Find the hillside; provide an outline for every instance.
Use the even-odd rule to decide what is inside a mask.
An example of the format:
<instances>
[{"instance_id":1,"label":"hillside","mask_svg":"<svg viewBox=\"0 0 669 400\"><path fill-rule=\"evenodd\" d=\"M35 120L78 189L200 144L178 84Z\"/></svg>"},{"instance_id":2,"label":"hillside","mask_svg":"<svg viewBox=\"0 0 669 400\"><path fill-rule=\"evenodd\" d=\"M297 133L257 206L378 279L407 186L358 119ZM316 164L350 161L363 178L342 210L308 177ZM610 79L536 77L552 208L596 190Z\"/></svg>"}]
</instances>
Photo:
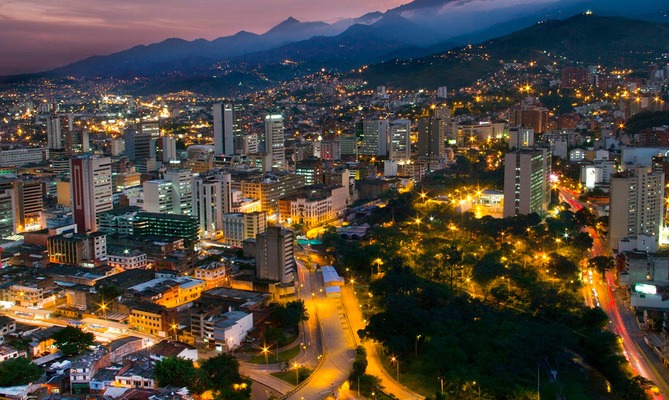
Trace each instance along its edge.
<instances>
[{"instance_id":1,"label":"hillside","mask_svg":"<svg viewBox=\"0 0 669 400\"><path fill-rule=\"evenodd\" d=\"M669 24L629 19L620 17L608 17L582 14L563 20L554 20L538 23L530 27L499 38L490 40L472 49L459 50L449 53L440 53L427 57L409 60L398 60L372 65L366 70L363 77L372 85L392 83L394 87L420 87L433 88L444 85L457 87L470 84L483 75L499 69L500 61L529 60L542 60L544 52L564 56L567 60L593 64L633 67L638 66L654 54L658 55L669 51ZM486 53L489 57L482 57Z\"/></svg>"}]
</instances>

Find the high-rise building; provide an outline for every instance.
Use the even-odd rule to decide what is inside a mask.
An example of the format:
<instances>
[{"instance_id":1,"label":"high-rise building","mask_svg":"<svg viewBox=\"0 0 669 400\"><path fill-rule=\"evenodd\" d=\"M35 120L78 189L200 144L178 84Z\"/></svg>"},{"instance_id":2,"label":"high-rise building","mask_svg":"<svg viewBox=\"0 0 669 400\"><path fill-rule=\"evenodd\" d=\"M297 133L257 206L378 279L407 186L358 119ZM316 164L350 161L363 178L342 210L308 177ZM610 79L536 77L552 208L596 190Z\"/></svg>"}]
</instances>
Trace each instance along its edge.
<instances>
[{"instance_id":1,"label":"high-rise building","mask_svg":"<svg viewBox=\"0 0 669 400\"><path fill-rule=\"evenodd\" d=\"M168 163L173 160L175 161L178 159L176 149L176 138L172 136L167 135L162 137L162 163Z\"/></svg>"},{"instance_id":2,"label":"high-rise building","mask_svg":"<svg viewBox=\"0 0 669 400\"><path fill-rule=\"evenodd\" d=\"M242 242L249 238L255 238L260 233L265 232L266 226L267 213L260 211L262 212L238 213L229 213L224 215L224 239L226 244L231 246L242 247Z\"/></svg>"},{"instance_id":3,"label":"high-rise building","mask_svg":"<svg viewBox=\"0 0 669 400\"><path fill-rule=\"evenodd\" d=\"M70 189L74 221L77 225L80 233L97 230L96 215L113 208L111 161L108 157L99 158L88 156L82 156L70 159L70 176L71 182Z\"/></svg>"},{"instance_id":4,"label":"high-rise building","mask_svg":"<svg viewBox=\"0 0 669 400\"><path fill-rule=\"evenodd\" d=\"M171 182L163 180L152 180L143 182L143 192L144 196L143 209L148 212L159 213L173 213L173 198L172 194L173 190Z\"/></svg>"},{"instance_id":5,"label":"high-rise building","mask_svg":"<svg viewBox=\"0 0 669 400\"><path fill-rule=\"evenodd\" d=\"M47 146L49 149L58 150L63 149L63 130L67 130L68 126L67 117L58 115L54 113L49 115L46 120L47 134Z\"/></svg>"},{"instance_id":6,"label":"high-rise building","mask_svg":"<svg viewBox=\"0 0 669 400\"><path fill-rule=\"evenodd\" d=\"M214 129L214 147L216 155L222 155L243 154L242 112L241 104L233 103L218 103L213 105Z\"/></svg>"},{"instance_id":7,"label":"high-rise building","mask_svg":"<svg viewBox=\"0 0 669 400\"><path fill-rule=\"evenodd\" d=\"M272 158L272 169L284 170L286 166L285 153L285 144L283 118L282 114L268 114L265 119L265 131L263 141L263 151L267 154L271 154Z\"/></svg>"},{"instance_id":8,"label":"high-rise building","mask_svg":"<svg viewBox=\"0 0 669 400\"><path fill-rule=\"evenodd\" d=\"M310 159L301 160L296 163L295 171L296 175L305 176L305 185L311 185L318 184L322 183L323 178L323 163L321 160L317 159L310 158Z\"/></svg>"},{"instance_id":9,"label":"high-rise building","mask_svg":"<svg viewBox=\"0 0 669 400\"><path fill-rule=\"evenodd\" d=\"M612 175L610 181L609 228L609 245L617 250L620 238L639 235L655 236L656 243L658 240L663 216L664 204L664 185L665 177L663 172L651 172L650 168L644 167L628 168L623 172Z\"/></svg>"},{"instance_id":10,"label":"high-rise building","mask_svg":"<svg viewBox=\"0 0 669 400\"><path fill-rule=\"evenodd\" d=\"M550 187L548 179L550 172L550 159L547 149L540 148L532 149L527 148L514 151L506 154L505 159L504 192L504 217L534 213L541 213L546 211L550 200Z\"/></svg>"},{"instance_id":11,"label":"high-rise building","mask_svg":"<svg viewBox=\"0 0 669 400\"><path fill-rule=\"evenodd\" d=\"M390 144L389 151L389 160L410 160L411 156L411 149L410 134L411 122L408 120L395 120L390 123L389 132L390 137L389 144Z\"/></svg>"},{"instance_id":12,"label":"high-rise building","mask_svg":"<svg viewBox=\"0 0 669 400\"><path fill-rule=\"evenodd\" d=\"M358 152L358 144L356 136L353 134L343 134L335 138L339 143L342 159L350 159L357 160Z\"/></svg>"},{"instance_id":13,"label":"high-rise building","mask_svg":"<svg viewBox=\"0 0 669 400\"><path fill-rule=\"evenodd\" d=\"M279 227L268 227L265 232L261 233L256 236L256 274L259 279L263 279L285 283L293 283L296 263L295 263L293 246L294 238L293 231Z\"/></svg>"},{"instance_id":14,"label":"high-rise building","mask_svg":"<svg viewBox=\"0 0 669 400\"><path fill-rule=\"evenodd\" d=\"M388 156L388 143L389 135L388 131L389 125L387 120L366 120L368 119L362 121L362 144L360 150L360 155L379 156Z\"/></svg>"},{"instance_id":15,"label":"high-rise building","mask_svg":"<svg viewBox=\"0 0 669 400\"><path fill-rule=\"evenodd\" d=\"M14 234L15 230L14 218L13 205L13 198L12 191L8 189L4 190L0 190L0 239Z\"/></svg>"},{"instance_id":16,"label":"high-rise building","mask_svg":"<svg viewBox=\"0 0 669 400\"><path fill-rule=\"evenodd\" d=\"M519 126L532 129L536 133L543 133L550 130L549 110L540 103L538 99L530 97L524 99L521 104L510 108L509 113L509 126Z\"/></svg>"},{"instance_id":17,"label":"high-rise building","mask_svg":"<svg viewBox=\"0 0 669 400\"><path fill-rule=\"evenodd\" d=\"M192 215L198 219L201 236L207 239L219 239L223 233L223 215L230 212L232 207L231 182L231 178L230 173L216 172L207 174L199 175L193 177L192 191Z\"/></svg>"},{"instance_id":18,"label":"high-rise building","mask_svg":"<svg viewBox=\"0 0 669 400\"><path fill-rule=\"evenodd\" d=\"M156 160L156 143L160 136L159 124L156 122L144 122L137 127L133 127L126 129L123 136L125 143L125 154L130 160L134 162L136 167L139 172L147 172L147 161Z\"/></svg>"},{"instance_id":19,"label":"high-rise building","mask_svg":"<svg viewBox=\"0 0 669 400\"><path fill-rule=\"evenodd\" d=\"M41 229L41 213L43 209L43 197L42 182L37 179L22 178L14 182L15 206L16 206L14 219L17 233L28 231L32 231Z\"/></svg>"},{"instance_id":20,"label":"high-rise building","mask_svg":"<svg viewBox=\"0 0 669 400\"><path fill-rule=\"evenodd\" d=\"M530 128L516 127L509 130L509 149L518 149L530 147L534 147L534 131Z\"/></svg>"},{"instance_id":21,"label":"high-rise building","mask_svg":"<svg viewBox=\"0 0 669 400\"><path fill-rule=\"evenodd\" d=\"M51 236L47 239L47 248L49 256L49 262L53 263L64 264L81 265L86 264L95 265L96 260L102 260L106 258L107 254L106 233L100 232L96 232L89 234L78 234L68 233L59 235Z\"/></svg>"},{"instance_id":22,"label":"high-rise building","mask_svg":"<svg viewBox=\"0 0 669 400\"><path fill-rule=\"evenodd\" d=\"M193 183L192 179L193 175L188 169L169 169L164 174L164 180L171 182L173 191L172 195L173 203L172 210L173 214L192 215L192 201Z\"/></svg>"},{"instance_id":23,"label":"high-rise building","mask_svg":"<svg viewBox=\"0 0 669 400\"><path fill-rule=\"evenodd\" d=\"M426 116L418 119L418 157L441 157L445 154L446 124L444 120L430 116Z\"/></svg>"}]
</instances>

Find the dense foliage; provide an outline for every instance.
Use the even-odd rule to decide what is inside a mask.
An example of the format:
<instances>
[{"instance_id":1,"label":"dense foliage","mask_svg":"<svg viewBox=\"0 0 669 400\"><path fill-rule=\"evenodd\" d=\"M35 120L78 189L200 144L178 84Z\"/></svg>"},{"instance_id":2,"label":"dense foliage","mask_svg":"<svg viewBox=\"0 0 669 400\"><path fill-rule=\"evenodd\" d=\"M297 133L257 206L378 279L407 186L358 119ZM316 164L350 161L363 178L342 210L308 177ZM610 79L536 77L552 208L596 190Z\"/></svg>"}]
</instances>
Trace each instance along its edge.
<instances>
[{"instance_id":1,"label":"dense foliage","mask_svg":"<svg viewBox=\"0 0 669 400\"><path fill-rule=\"evenodd\" d=\"M55 333L52 338L55 342L55 346L66 355L74 355L79 354L94 344L95 337L93 333L89 332L84 332L81 328L72 326L67 326Z\"/></svg>"},{"instance_id":2,"label":"dense foliage","mask_svg":"<svg viewBox=\"0 0 669 400\"><path fill-rule=\"evenodd\" d=\"M9 359L0 363L0 387L24 385L32 382L38 379L42 374L42 370L37 365L33 363L25 357L14 358Z\"/></svg>"},{"instance_id":3,"label":"dense foliage","mask_svg":"<svg viewBox=\"0 0 669 400\"><path fill-rule=\"evenodd\" d=\"M631 376L616 335L605 329L608 319L602 310L585 307L582 299L579 264L594 242L589 234L599 221L587 210L572 211L567 204L560 205L544 219L535 214L502 219L489 217L477 218L471 213L458 214L449 203L427 201L415 192L392 195L385 206L371 214L376 224L363 241L346 241L329 229L323 236L323 250L342 274L352 279L371 277L369 300L361 303L369 324L358 335L379 341L387 353L401 359L400 372L433 377L428 385L434 387L437 377L444 379L444 398L454 399L481 398L514 399L536 398L537 377L546 381L551 370L579 377L578 392L582 398L643 399L645 383ZM613 394L607 393L606 382L611 385Z\"/></svg>"}]
</instances>

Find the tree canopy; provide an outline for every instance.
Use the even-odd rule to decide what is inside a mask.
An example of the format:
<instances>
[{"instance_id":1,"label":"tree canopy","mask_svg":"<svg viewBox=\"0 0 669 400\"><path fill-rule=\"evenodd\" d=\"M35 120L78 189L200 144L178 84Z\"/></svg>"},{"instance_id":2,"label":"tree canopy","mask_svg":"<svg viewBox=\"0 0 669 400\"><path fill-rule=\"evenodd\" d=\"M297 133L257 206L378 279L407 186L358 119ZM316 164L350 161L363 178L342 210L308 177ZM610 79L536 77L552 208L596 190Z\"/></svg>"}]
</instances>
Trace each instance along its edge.
<instances>
[{"instance_id":1,"label":"tree canopy","mask_svg":"<svg viewBox=\"0 0 669 400\"><path fill-rule=\"evenodd\" d=\"M20 357L16 358L12 358L0 363L0 387L23 385L30 383L38 379L42 374L42 369L25 357Z\"/></svg>"},{"instance_id":2,"label":"tree canopy","mask_svg":"<svg viewBox=\"0 0 669 400\"><path fill-rule=\"evenodd\" d=\"M156 363L155 367L155 371L157 382L160 387L172 386L177 387L192 387L196 372L193 362L187 359L174 357L168 357Z\"/></svg>"},{"instance_id":3,"label":"tree canopy","mask_svg":"<svg viewBox=\"0 0 669 400\"><path fill-rule=\"evenodd\" d=\"M89 332L84 332L81 328L72 326L67 326L55 333L52 337L57 348L67 355L74 355L79 354L94 344L95 337L93 333Z\"/></svg>"}]
</instances>

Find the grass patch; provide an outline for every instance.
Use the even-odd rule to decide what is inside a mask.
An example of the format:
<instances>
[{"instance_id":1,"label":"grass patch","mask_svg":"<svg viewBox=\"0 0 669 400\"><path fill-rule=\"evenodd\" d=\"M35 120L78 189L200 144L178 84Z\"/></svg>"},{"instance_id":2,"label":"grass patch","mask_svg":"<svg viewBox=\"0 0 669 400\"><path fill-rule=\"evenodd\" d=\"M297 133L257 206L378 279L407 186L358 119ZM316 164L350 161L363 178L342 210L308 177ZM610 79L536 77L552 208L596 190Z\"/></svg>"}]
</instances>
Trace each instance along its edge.
<instances>
[{"instance_id":1,"label":"grass patch","mask_svg":"<svg viewBox=\"0 0 669 400\"><path fill-rule=\"evenodd\" d=\"M295 380L299 377L299 382L302 382L314 371L305 367L299 367L297 374L294 369L284 371L274 372L270 374L292 385L296 386L299 383Z\"/></svg>"},{"instance_id":2,"label":"grass patch","mask_svg":"<svg viewBox=\"0 0 669 400\"><path fill-rule=\"evenodd\" d=\"M415 392L425 396L433 396L440 387L439 383L433 369L423 363L420 358L414 359L410 362L408 370L400 359L400 370L399 383ZM382 351L378 353L383 367L386 371L388 375L395 379L396 377L396 365L390 362L390 358L384 355Z\"/></svg>"},{"instance_id":3,"label":"grass patch","mask_svg":"<svg viewBox=\"0 0 669 400\"><path fill-rule=\"evenodd\" d=\"M560 366L558 373L558 382L549 382L549 378L544 368L541 374L541 398L554 399L560 394L571 400L586 400L595 398L597 393L605 389L596 387L603 385L601 376L589 377L574 364ZM436 378L432 369L420 358L410 360L407 370L400 363L400 384L424 396L434 396L439 389L439 382ZM396 366L390 362L389 358L380 353L381 362L388 375L394 378L396 377Z\"/></svg>"},{"instance_id":4,"label":"grass patch","mask_svg":"<svg viewBox=\"0 0 669 400\"><path fill-rule=\"evenodd\" d=\"M295 346L279 353L279 362L285 362L290 360L296 357L302 349L299 344ZM266 360L264 354L260 353L252 357L248 362L259 364L265 364ZM270 352L267 357L268 364L277 364L276 352Z\"/></svg>"}]
</instances>

